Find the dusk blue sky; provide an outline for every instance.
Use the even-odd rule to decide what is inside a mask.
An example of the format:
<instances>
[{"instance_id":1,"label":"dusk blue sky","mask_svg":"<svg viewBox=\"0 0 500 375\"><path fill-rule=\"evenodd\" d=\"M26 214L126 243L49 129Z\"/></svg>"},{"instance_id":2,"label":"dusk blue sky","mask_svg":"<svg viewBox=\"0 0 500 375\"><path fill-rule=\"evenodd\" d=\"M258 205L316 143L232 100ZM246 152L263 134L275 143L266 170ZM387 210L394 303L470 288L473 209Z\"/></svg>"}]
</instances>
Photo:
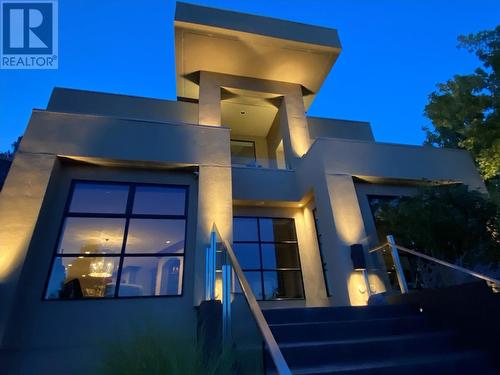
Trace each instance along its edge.
<instances>
[{"instance_id":1,"label":"dusk blue sky","mask_svg":"<svg viewBox=\"0 0 500 375\"><path fill-rule=\"evenodd\" d=\"M428 96L439 82L444 82L455 74L465 74L473 71L479 64L475 56L456 48L458 35L494 28L500 22L500 0L391 0L349 0L339 1L313 0L303 1L281 0L192 0L193 3L334 28L338 31L344 49L308 113L315 116L370 121L377 141L413 144L421 144L425 138L421 127L429 122L422 115ZM176 100L173 23L175 1L168 0L59 0L59 69L54 71L0 70L0 150L7 150L16 138L23 133L33 108L45 108L52 89L57 86Z\"/></svg>"}]
</instances>

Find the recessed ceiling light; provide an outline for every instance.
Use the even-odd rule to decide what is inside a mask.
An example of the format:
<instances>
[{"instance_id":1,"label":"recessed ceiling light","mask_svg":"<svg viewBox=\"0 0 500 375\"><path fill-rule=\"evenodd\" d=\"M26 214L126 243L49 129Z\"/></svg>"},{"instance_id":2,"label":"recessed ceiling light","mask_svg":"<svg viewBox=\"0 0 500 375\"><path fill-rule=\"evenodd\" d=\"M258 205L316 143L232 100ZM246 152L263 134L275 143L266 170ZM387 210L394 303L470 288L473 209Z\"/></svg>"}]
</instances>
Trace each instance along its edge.
<instances>
[{"instance_id":1,"label":"recessed ceiling light","mask_svg":"<svg viewBox=\"0 0 500 375\"><path fill-rule=\"evenodd\" d=\"M85 251L85 254L90 254L90 251Z\"/></svg>"},{"instance_id":2,"label":"recessed ceiling light","mask_svg":"<svg viewBox=\"0 0 500 375\"><path fill-rule=\"evenodd\" d=\"M80 259L85 258L82 256L77 257Z\"/></svg>"},{"instance_id":3,"label":"recessed ceiling light","mask_svg":"<svg viewBox=\"0 0 500 375\"><path fill-rule=\"evenodd\" d=\"M71 267L72 265L73 264L68 264L68 267Z\"/></svg>"},{"instance_id":4,"label":"recessed ceiling light","mask_svg":"<svg viewBox=\"0 0 500 375\"><path fill-rule=\"evenodd\" d=\"M165 244L170 244L171 242L172 241L169 240L165 241Z\"/></svg>"}]
</instances>

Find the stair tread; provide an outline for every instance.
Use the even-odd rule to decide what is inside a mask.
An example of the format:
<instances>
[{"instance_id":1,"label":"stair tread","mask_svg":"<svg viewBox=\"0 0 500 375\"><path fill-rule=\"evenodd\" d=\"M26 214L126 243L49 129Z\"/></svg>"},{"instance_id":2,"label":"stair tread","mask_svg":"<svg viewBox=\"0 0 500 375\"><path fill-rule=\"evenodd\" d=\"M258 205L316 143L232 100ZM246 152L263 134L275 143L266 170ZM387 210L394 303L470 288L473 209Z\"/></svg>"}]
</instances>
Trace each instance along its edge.
<instances>
[{"instance_id":1,"label":"stair tread","mask_svg":"<svg viewBox=\"0 0 500 375\"><path fill-rule=\"evenodd\" d=\"M280 308L264 309L262 310L264 315L271 315L284 313L291 312L315 312L342 313L351 312L355 313L362 312L366 313L373 312L385 311L390 312L411 312L418 311L415 306L409 305L399 304L401 305L387 305L365 306L341 306L335 307L331 306L323 307L296 307Z\"/></svg>"},{"instance_id":2,"label":"stair tread","mask_svg":"<svg viewBox=\"0 0 500 375\"><path fill-rule=\"evenodd\" d=\"M416 356L387 360L382 360L363 362L325 365L310 367L297 367L292 368L293 374L300 375L306 375L321 374L350 371L354 372L359 370L393 368L415 365L430 364L448 363L459 360L465 360L482 359L485 357L484 353L477 351L462 351L436 355L426 355Z\"/></svg>"},{"instance_id":3,"label":"stair tread","mask_svg":"<svg viewBox=\"0 0 500 375\"><path fill-rule=\"evenodd\" d=\"M349 339L345 339L314 341L308 341L292 342L280 343L280 348L284 349L289 348L293 348L307 346L339 345L363 343L370 343L385 342L425 338L448 337L453 337L452 332L444 331L440 331L436 332L430 332L406 334L395 335L379 336L357 338Z\"/></svg>"},{"instance_id":4,"label":"stair tread","mask_svg":"<svg viewBox=\"0 0 500 375\"><path fill-rule=\"evenodd\" d=\"M358 306L336 307L307 307L268 309L263 310L264 315L269 324L291 323L304 322L308 321L312 322L317 321L335 321L362 320L380 318L384 317L388 318L392 317L411 316L419 315L418 309L414 306L408 305L382 305L378 306Z\"/></svg>"},{"instance_id":5,"label":"stair tread","mask_svg":"<svg viewBox=\"0 0 500 375\"><path fill-rule=\"evenodd\" d=\"M339 320L313 321L278 323L270 323L268 327L281 327L290 326L311 325L315 325L338 324L338 325L345 324L371 323L377 324L376 323L393 321L410 320L426 320L421 314L415 314L413 315L406 315L397 317L375 318L361 319Z\"/></svg>"}]
</instances>

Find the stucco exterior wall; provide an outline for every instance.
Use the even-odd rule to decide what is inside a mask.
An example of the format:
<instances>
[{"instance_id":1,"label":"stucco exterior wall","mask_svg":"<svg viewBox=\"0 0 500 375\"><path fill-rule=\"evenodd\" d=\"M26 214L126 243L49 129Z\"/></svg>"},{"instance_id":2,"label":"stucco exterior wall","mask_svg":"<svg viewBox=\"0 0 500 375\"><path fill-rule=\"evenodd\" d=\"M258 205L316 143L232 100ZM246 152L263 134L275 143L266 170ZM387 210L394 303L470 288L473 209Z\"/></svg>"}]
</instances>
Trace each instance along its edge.
<instances>
[{"instance_id":1,"label":"stucco exterior wall","mask_svg":"<svg viewBox=\"0 0 500 375\"><path fill-rule=\"evenodd\" d=\"M190 340L194 345L196 332L196 314L193 304L195 284L194 271L198 255L196 245L198 190L197 176L188 172L181 173L153 170L100 168L92 166L58 161L53 171L51 180L45 195L35 231L28 247L28 253L19 278L15 302L11 311L11 317L4 337L2 352L6 357L2 359L2 368L7 368L7 373L32 374L35 367L39 373L84 374L99 371L101 360L105 359L111 346L126 342L133 336L163 334L185 340ZM44 291L57 241L58 232L63 218L64 208L73 179L100 181L115 181L189 185L189 195L186 245L185 250L183 292L182 296L101 300L43 301Z\"/></svg>"},{"instance_id":2,"label":"stucco exterior wall","mask_svg":"<svg viewBox=\"0 0 500 375\"><path fill-rule=\"evenodd\" d=\"M375 141L370 124L367 122L332 119L308 116L307 119L311 136L311 138L334 138L349 139L367 141Z\"/></svg>"},{"instance_id":3,"label":"stucco exterior wall","mask_svg":"<svg viewBox=\"0 0 500 375\"><path fill-rule=\"evenodd\" d=\"M12 304L16 296L18 281L27 251L28 246L31 242L42 204L57 158L53 155L41 155L19 152L16 155L0 195L0 298L2 302L0 310L0 342L5 331L10 314Z\"/></svg>"},{"instance_id":4,"label":"stucco exterior wall","mask_svg":"<svg viewBox=\"0 0 500 375\"><path fill-rule=\"evenodd\" d=\"M195 125L149 122L88 115L79 115L39 111L35 111L31 119L20 147L21 151L44 154L52 154L68 156L94 157L113 160L132 160L144 162L170 163L198 165L230 165L229 144L229 129L220 127L207 127Z\"/></svg>"},{"instance_id":5,"label":"stucco exterior wall","mask_svg":"<svg viewBox=\"0 0 500 375\"><path fill-rule=\"evenodd\" d=\"M466 184L472 189L486 190L484 185L469 153L464 150L436 148L428 146L415 146L361 141L318 138L312 146L309 154L315 159L319 158L323 160L326 173L343 174L401 180L403 179L412 180L460 181Z\"/></svg>"},{"instance_id":6,"label":"stucco exterior wall","mask_svg":"<svg viewBox=\"0 0 500 375\"><path fill-rule=\"evenodd\" d=\"M46 197L45 191L51 178L57 179L61 176L53 176L55 163L58 158L98 165L104 179L113 175L111 167L132 168L140 175L140 170L169 170L187 167L198 169L199 186L194 199L200 210L194 213L195 230L189 234L196 258L192 263L192 270L184 275L192 284L190 294L186 295L190 308L199 302L204 286L204 277L195 278L193 270L204 263L204 251L214 222L218 222L225 237L231 239L232 207L229 129L221 127L208 127L195 125L152 122L101 116L35 111L31 119L15 160L0 196L0 248L2 277L0 283L2 302L0 328L3 335L7 326L11 325L10 316L19 316L26 309L40 306L14 305L14 297L19 294L16 290L25 286L20 279L20 270L39 251L29 244L50 242L40 238L32 237L42 203ZM15 349L17 344L12 339L16 334L2 338L2 345ZM42 294L30 293L32 301L39 302ZM72 306L78 306L78 301L66 301L61 304L63 312L67 302ZM44 283L40 277L34 284L34 288L40 288ZM25 348L29 341L25 336L26 341L19 344L19 348ZM64 182L55 181L54 184L64 186ZM135 175L131 173L126 177L133 180ZM173 314L178 314L177 309L172 306ZM189 327L195 327L194 321L190 321ZM51 227L51 235L58 232ZM165 179L160 179L156 182L165 183ZM61 221L55 216L54 222ZM122 301L112 301L119 305Z\"/></svg>"},{"instance_id":7,"label":"stucco exterior wall","mask_svg":"<svg viewBox=\"0 0 500 375\"><path fill-rule=\"evenodd\" d=\"M78 90L63 88L54 88L47 106L47 111L105 116L140 120L162 122L166 122L198 124L198 107L197 103L174 101L150 98Z\"/></svg>"}]
</instances>

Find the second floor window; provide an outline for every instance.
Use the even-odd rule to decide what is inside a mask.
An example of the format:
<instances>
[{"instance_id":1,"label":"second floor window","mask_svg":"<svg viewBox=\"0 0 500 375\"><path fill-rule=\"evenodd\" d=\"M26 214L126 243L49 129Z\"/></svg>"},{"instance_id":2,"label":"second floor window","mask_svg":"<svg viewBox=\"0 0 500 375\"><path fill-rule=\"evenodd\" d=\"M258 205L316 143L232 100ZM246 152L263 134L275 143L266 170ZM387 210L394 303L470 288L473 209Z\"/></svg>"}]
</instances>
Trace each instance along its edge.
<instances>
[{"instance_id":1,"label":"second floor window","mask_svg":"<svg viewBox=\"0 0 500 375\"><path fill-rule=\"evenodd\" d=\"M231 156L232 164L242 165L249 166L256 166L256 157L255 142L251 141L235 140L231 140Z\"/></svg>"}]
</instances>

